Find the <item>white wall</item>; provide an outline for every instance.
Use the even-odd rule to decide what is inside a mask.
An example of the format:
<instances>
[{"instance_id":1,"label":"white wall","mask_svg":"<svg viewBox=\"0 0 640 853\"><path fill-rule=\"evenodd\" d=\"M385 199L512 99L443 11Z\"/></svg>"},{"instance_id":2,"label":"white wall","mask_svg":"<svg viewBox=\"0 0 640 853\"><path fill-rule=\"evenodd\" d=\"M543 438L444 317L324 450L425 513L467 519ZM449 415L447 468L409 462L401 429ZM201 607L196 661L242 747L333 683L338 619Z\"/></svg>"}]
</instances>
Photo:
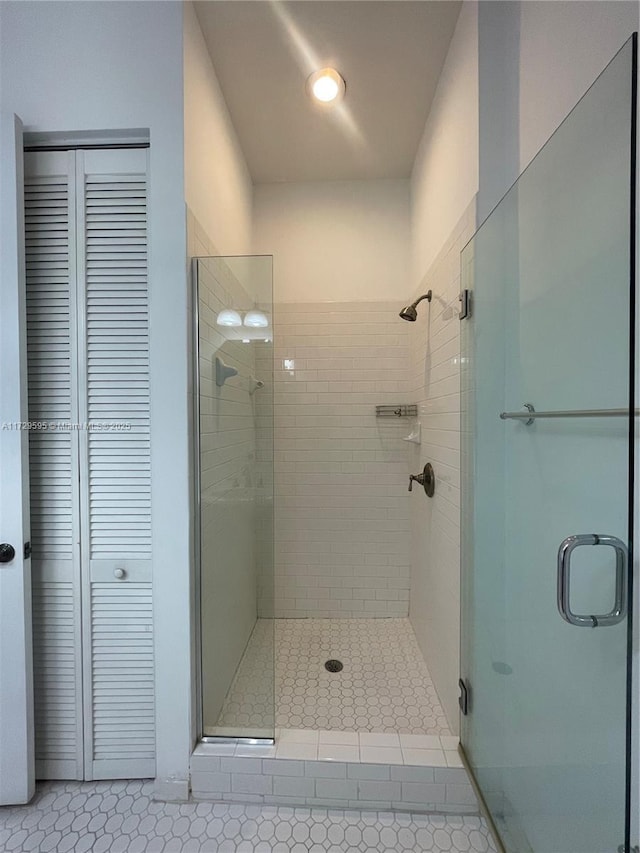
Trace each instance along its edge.
<instances>
[{"instance_id":1,"label":"white wall","mask_svg":"<svg viewBox=\"0 0 640 853\"><path fill-rule=\"evenodd\" d=\"M185 196L187 203L200 225L221 254L243 254L250 251L252 220L252 182L211 62L210 56L192 3L184 4L184 121L185 153Z\"/></svg>"},{"instance_id":2,"label":"white wall","mask_svg":"<svg viewBox=\"0 0 640 853\"><path fill-rule=\"evenodd\" d=\"M479 222L483 221L519 173L519 126L520 26L521 3L498 0L482 0L478 8L478 96L479 102L478 149L479 173L477 213Z\"/></svg>"},{"instance_id":3,"label":"white wall","mask_svg":"<svg viewBox=\"0 0 640 853\"><path fill-rule=\"evenodd\" d=\"M159 789L175 795L185 794L190 748L190 706L191 702L189 592L190 586L189 549L190 545L188 471L186 254L183 169L182 10L181 3L41 2L1 2L2 51L0 56L1 108L20 114L28 131L77 131L146 128L150 130L150 311L151 345L153 564L157 709L157 775L160 782L172 778L177 781Z\"/></svg>"},{"instance_id":4,"label":"white wall","mask_svg":"<svg viewBox=\"0 0 640 853\"><path fill-rule=\"evenodd\" d=\"M274 255L274 295L276 303L347 301L373 301L404 298L408 294L409 220L409 186L407 181L380 180L376 181L333 182L256 185L254 193L254 251Z\"/></svg>"},{"instance_id":5,"label":"white wall","mask_svg":"<svg viewBox=\"0 0 640 853\"><path fill-rule=\"evenodd\" d=\"M519 3L484 0L479 5L479 97L481 113L479 141L480 183L479 215L481 220L487 215L595 80L639 24L638 3L615 0L529 0Z\"/></svg>"},{"instance_id":6,"label":"white wall","mask_svg":"<svg viewBox=\"0 0 640 853\"><path fill-rule=\"evenodd\" d=\"M478 190L478 5L468 0L463 4L416 157L411 180L412 218L412 262L411 273L413 286L426 273L474 197Z\"/></svg>"},{"instance_id":7,"label":"white wall","mask_svg":"<svg viewBox=\"0 0 640 853\"><path fill-rule=\"evenodd\" d=\"M635 2L566 0L547 2L543 0L528 0L521 3L520 18L520 171L525 167L625 42L639 26L639 4Z\"/></svg>"}]
</instances>

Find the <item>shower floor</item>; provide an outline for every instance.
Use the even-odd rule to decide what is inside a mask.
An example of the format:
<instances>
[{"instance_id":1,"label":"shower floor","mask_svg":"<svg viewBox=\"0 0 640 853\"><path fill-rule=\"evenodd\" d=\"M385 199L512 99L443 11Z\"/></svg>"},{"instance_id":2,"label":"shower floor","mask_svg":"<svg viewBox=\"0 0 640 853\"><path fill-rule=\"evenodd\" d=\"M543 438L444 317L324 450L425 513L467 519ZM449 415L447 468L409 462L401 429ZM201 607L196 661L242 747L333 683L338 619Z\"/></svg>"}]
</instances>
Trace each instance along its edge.
<instances>
[{"instance_id":1,"label":"shower floor","mask_svg":"<svg viewBox=\"0 0 640 853\"><path fill-rule=\"evenodd\" d=\"M434 686L408 619L398 618L370 619L275 619L275 642L276 726L280 728L378 732L395 732L403 734L451 735ZM245 726L269 727L273 722L270 712L271 676L270 656L272 620L258 620L223 707L218 723L218 727L233 728ZM326 670L324 664L328 659L338 659L345 667L334 674Z\"/></svg>"}]
</instances>

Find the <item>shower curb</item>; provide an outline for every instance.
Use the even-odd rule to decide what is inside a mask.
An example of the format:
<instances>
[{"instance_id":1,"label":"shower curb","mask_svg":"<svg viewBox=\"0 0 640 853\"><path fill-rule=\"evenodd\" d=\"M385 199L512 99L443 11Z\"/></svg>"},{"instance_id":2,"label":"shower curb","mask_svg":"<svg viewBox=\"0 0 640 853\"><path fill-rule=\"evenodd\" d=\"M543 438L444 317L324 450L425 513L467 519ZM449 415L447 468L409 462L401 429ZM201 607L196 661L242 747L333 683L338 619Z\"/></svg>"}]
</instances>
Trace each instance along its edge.
<instances>
[{"instance_id":1,"label":"shower curb","mask_svg":"<svg viewBox=\"0 0 640 853\"><path fill-rule=\"evenodd\" d=\"M479 806L465 768L455 768L315 760L207 755L206 745L199 745L191 757L191 796L197 800L294 806L369 809L434 814L479 815Z\"/></svg>"}]
</instances>

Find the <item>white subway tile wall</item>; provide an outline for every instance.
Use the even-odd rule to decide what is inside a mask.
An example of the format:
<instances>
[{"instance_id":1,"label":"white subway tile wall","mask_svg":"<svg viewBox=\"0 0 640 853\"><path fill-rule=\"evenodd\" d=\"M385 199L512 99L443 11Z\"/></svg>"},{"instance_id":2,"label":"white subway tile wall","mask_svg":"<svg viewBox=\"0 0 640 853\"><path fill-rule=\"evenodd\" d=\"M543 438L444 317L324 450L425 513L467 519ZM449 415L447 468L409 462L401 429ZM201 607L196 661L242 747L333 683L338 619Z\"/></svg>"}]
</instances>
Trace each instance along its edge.
<instances>
[{"instance_id":1,"label":"white subway tile wall","mask_svg":"<svg viewBox=\"0 0 640 853\"><path fill-rule=\"evenodd\" d=\"M402 438L409 433L407 419L376 419L375 406L412 402L408 325L398 318L399 302L277 304L275 326L275 376L276 617L399 617L408 615L410 575L408 468L409 450Z\"/></svg>"},{"instance_id":2,"label":"white subway tile wall","mask_svg":"<svg viewBox=\"0 0 640 853\"><path fill-rule=\"evenodd\" d=\"M459 316L460 270L460 252L476 230L475 200L467 210L416 291L416 296L432 288L432 303L420 305L418 320L410 325L411 365L410 395L418 401L418 418L421 423L421 445L411 445L411 470L419 472L427 461L433 465L436 478L435 494L430 501L412 500L411 505L411 574L410 619L452 730L458 732L457 682L459 677L460 585L460 322Z\"/></svg>"}]
</instances>

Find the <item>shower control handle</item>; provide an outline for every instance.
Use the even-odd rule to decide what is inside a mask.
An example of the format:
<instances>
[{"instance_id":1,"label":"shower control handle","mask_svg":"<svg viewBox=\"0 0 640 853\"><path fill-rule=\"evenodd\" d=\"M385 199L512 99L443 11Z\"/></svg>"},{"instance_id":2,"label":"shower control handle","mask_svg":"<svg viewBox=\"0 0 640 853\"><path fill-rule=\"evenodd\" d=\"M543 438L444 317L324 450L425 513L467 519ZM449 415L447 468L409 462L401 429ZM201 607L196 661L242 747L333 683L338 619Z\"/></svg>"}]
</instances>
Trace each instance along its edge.
<instances>
[{"instance_id":1,"label":"shower control handle","mask_svg":"<svg viewBox=\"0 0 640 853\"><path fill-rule=\"evenodd\" d=\"M423 487L425 492L428 497L433 497L435 489L435 475L431 463L426 463L422 473L416 475L412 474L409 477L408 491L411 493L414 481Z\"/></svg>"},{"instance_id":2,"label":"shower control handle","mask_svg":"<svg viewBox=\"0 0 640 853\"><path fill-rule=\"evenodd\" d=\"M414 481L420 484L420 485L424 485L424 478L423 474L413 475L412 473L409 477L409 481L408 490L410 492L412 491L413 483Z\"/></svg>"}]
</instances>

